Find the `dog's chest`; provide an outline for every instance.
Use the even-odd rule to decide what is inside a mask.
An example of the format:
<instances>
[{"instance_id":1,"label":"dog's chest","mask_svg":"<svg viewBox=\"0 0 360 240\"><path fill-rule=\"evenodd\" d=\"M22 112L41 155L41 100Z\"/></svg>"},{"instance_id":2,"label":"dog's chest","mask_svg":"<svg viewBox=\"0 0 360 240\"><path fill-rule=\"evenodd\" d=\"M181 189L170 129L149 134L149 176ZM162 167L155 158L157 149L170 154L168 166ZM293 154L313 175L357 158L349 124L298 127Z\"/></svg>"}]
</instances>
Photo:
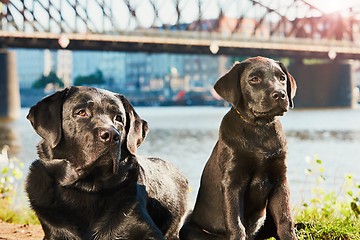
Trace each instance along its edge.
<instances>
[{"instance_id":1,"label":"dog's chest","mask_svg":"<svg viewBox=\"0 0 360 240\"><path fill-rule=\"evenodd\" d=\"M245 188L245 193L244 197L245 205L246 211L245 209L246 214L245 214L248 218L252 218L251 215L255 213L259 217L264 215L267 203L268 200L271 193L275 186L275 183L272 181L266 176L258 176L251 179L246 189Z\"/></svg>"},{"instance_id":2,"label":"dog's chest","mask_svg":"<svg viewBox=\"0 0 360 240\"><path fill-rule=\"evenodd\" d=\"M229 146L232 150L238 154L247 156L250 158L259 158L263 159L276 157L282 155L287 149L287 142L285 137L282 131L278 131L273 128L264 128L251 129L243 127L240 130L229 133L222 134L221 139L225 145Z\"/></svg>"},{"instance_id":3,"label":"dog's chest","mask_svg":"<svg viewBox=\"0 0 360 240\"><path fill-rule=\"evenodd\" d=\"M235 140L235 144L234 149L245 154L249 156L258 159L255 161L265 161L263 160L284 156L287 148L286 140L282 131L276 127L248 128L244 127L239 131Z\"/></svg>"},{"instance_id":4,"label":"dog's chest","mask_svg":"<svg viewBox=\"0 0 360 240\"><path fill-rule=\"evenodd\" d=\"M267 192L271 190L274 185L274 183L266 176L258 176L251 179L249 186L249 188L253 191L255 191L259 193L263 192Z\"/></svg>"}]
</instances>

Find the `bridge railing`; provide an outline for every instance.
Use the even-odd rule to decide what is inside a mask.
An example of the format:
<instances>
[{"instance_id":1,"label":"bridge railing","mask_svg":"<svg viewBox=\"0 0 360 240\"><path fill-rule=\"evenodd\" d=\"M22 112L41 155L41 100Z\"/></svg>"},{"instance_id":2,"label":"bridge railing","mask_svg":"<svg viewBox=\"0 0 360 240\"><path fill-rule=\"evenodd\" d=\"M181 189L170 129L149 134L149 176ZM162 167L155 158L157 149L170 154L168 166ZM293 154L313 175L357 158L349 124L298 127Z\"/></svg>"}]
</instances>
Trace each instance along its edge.
<instances>
[{"instance_id":1,"label":"bridge railing","mask_svg":"<svg viewBox=\"0 0 360 240\"><path fill-rule=\"evenodd\" d=\"M292 37L287 38L273 37L266 39L253 36L247 37L240 34L227 34L214 32L181 31L146 29L141 30L125 31L110 34L74 33L35 33L0 31L0 41L7 45L5 46L36 48L61 48L85 50L86 49L133 51L158 52L171 52L221 54L231 55L246 54L252 55L261 50L265 54L277 56L308 57L315 58L317 57L334 59L335 57L348 58L358 58L360 55L360 42L330 39L300 39Z\"/></svg>"},{"instance_id":2,"label":"bridge railing","mask_svg":"<svg viewBox=\"0 0 360 240\"><path fill-rule=\"evenodd\" d=\"M124 31L133 31L139 29L156 29L160 32L164 30L178 31L219 32L226 35L233 35L235 40L239 34L248 38L253 37L270 40L274 38L327 39L343 40L353 42L360 37L360 4L328 15L304 0L236 0L232 1L216 0L169 0L165 1L153 0L36 0L29 1L19 0L1 0L2 4L0 18L0 30L7 31L36 32L69 33L118 34Z\"/></svg>"}]
</instances>

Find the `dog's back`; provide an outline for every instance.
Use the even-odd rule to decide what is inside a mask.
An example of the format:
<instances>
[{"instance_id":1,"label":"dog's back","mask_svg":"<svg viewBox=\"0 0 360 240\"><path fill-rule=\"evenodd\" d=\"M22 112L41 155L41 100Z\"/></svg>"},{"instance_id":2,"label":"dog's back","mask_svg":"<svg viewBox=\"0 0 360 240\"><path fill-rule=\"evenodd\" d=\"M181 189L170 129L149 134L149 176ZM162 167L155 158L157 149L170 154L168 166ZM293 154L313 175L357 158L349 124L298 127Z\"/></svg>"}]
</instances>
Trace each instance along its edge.
<instances>
[{"instance_id":1,"label":"dog's back","mask_svg":"<svg viewBox=\"0 0 360 240\"><path fill-rule=\"evenodd\" d=\"M140 166L140 176L139 185L145 186L149 198L148 209L150 215L154 221L166 235L165 236L166 239L177 239L181 225L175 225L170 223L174 222L181 223L187 209L187 204L188 188L188 181L180 171L173 165L168 162L158 158L152 157L143 157L141 156L137 158ZM166 173L166 177L164 177L164 173Z\"/></svg>"}]
</instances>

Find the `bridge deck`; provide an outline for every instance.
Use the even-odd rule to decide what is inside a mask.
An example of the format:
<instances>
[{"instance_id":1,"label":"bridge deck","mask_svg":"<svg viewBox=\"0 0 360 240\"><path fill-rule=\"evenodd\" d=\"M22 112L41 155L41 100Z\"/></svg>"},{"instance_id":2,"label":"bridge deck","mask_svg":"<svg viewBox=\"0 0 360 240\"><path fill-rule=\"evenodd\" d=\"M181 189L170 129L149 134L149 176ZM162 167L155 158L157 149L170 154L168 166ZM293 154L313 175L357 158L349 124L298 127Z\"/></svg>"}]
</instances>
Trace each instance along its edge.
<instances>
[{"instance_id":1,"label":"bridge deck","mask_svg":"<svg viewBox=\"0 0 360 240\"><path fill-rule=\"evenodd\" d=\"M148 30L141 31L125 31L121 33L114 34L68 33L64 34L32 32L32 33L0 31L0 41L4 46L26 48L53 48L58 49L62 48L59 43L60 38L69 40L69 44L66 48L72 50L103 50L126 51L164 52L183 53L194 53L207 54L211 53L209 48L211 44L215 49L219 47L218 52L214 53L229 55L252 55L261 52L265 55L271 55L295 57L312 57L329 58L329 53L335 53L338 58L360 58L360 45L350 42L330 40L290 39L273 38L264 40L260 40L256 38L242 38L236 35L232 35L231 38L219 33L199 32L154 31Z\"/></svg>"}]
</instances>

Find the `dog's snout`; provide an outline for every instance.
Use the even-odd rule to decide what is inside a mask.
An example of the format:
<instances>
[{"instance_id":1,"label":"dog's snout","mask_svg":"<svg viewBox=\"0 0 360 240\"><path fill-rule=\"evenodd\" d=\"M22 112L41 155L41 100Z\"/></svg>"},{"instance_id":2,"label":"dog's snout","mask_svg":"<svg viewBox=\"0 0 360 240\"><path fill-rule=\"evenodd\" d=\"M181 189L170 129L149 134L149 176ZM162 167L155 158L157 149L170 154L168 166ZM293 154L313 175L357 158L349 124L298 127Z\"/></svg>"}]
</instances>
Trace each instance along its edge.
<instances>
[{"instance_id":1,"label":"dog's snout","mask_svg":"<svg viewBox=\"0 0 360 240\"><path fill-rule=\"evenodd\" d=\"M284 100L286 97L286 92L283 90L276 90L271 94L273 95L271 95L273 99L278 100Z\"/></svg>"},{"instance_id":2,"label":"dog's snout","mask_svg":"<svg viewBox=\"0 0 360 240\"><path fill-rule=\"evenodd\" d=\"M116 129L112 128L100 128L99 131L99 137L102 142L106 143L115 142L119 142L120 140L120 135L118 131Z\"/></svg>"}]
</instances>

